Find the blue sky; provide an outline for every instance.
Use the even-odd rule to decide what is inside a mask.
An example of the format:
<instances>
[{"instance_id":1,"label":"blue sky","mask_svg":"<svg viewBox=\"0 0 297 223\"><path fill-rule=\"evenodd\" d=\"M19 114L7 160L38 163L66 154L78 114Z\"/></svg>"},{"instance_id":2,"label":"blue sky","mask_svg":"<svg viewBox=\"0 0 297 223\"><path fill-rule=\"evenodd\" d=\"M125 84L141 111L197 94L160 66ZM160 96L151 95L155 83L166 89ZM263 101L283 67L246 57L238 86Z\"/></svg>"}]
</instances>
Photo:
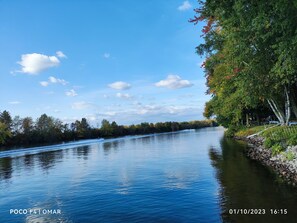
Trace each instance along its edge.
<instances>
[{"instance_id":1,"label":"blue sky","mask_svg":"<svg viewBox=\"0 0 297 223\"><path fill-rule=\"evenodd\" d=\"M1 0L0 5L0 74L1 78L0 87L1 91L0 110L8 110L12 115L29 116L36 118L44 113L61 119L68 122L85 117L93 124L101 122L104 118L122 124L129 124L142 122L175 121L183 121L203 119L202 115L204 104L209 98L205 93L206 89L203 71L200 65L203 60L195 52L195 48L201 41L201 25L194 26L187 21L194 15L193 8L197 7L197 1L163 0L137 1L133 0L112 0L108 1L82 0L21 1L11 0Z\"/></svg>"}]
</instances>

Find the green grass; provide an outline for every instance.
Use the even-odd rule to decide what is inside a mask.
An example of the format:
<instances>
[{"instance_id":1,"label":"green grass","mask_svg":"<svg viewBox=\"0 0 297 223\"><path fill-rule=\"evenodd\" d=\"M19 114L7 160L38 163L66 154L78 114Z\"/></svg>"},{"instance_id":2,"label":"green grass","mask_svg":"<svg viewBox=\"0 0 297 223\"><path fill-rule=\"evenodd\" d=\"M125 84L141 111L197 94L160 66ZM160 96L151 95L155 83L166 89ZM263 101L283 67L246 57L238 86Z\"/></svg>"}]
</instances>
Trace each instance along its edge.
<instances>
[{"instance_id":1,"label":"green grass","mask_svg":"<svg viewBox=\"0 0 297 223\"><path fill-rule=\"evenodd\" d=\"M268 131L264 131L261 135L266 138L269 138L275 141L281 141L286 140L286 141L292 138L294 138L294 136L297 136L297 126L278 126L273 128L266 130ZM293 141L292 143L294 143Z\"/></svg>"},{"instance_id":2,"label":"green grass","mask_svg":"<svg viewBox=\"0 0 297 223\"><path fill-rule=\"evenodd\" d=\"M250 127L251 128L245 127L241 128L238 132L235 133L235 136L241 137L245 137L259 132L267 128L273 126L271 125L260 125L262 126L258 126Z\"/></svg>"},{"instance_id":3,"label":"green grass","mask_svg":"<svg viewBox=\"0 0 297 223\"><path fill-rule=\"evenodd\" d=\"M264 146L267 148L272 150L272 155L276 155L284 151L287 146L292 146L297 145L297 126L276 126L272 128L270 128L264 131L263 130L267 128L273 126L271 125L266 125L264 126L259 126L248 128L242 128L234 134L236 135L234 136L244 137L263 131L263 132L258 135L265 137L264 138ZM294 159L290 153L287 158L289 160Z\"/></svg>"}]
</instances>

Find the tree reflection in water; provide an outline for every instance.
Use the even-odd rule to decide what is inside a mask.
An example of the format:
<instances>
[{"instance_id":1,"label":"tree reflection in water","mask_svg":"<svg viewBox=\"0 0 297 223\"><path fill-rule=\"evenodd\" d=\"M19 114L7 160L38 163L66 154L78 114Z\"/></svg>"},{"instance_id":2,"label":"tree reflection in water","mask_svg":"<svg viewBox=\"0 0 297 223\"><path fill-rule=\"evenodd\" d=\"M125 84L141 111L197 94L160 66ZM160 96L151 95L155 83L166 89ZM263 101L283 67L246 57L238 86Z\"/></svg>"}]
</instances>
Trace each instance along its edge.
<instances>
[{"instance_id":1,"label":"tree reflection in water","mask_svg":"<svg viewBox=\"0 0 297 223\"><path fill-rule=\"evenodd\" d=\"M103 143L104 155L109 155L112 151L116 152L118 149L120 142L121 141L115 141L111 142L107 142ZM121 143L123 143L122 141Z\"/></svg>"},{"instance_id":2,"label":"tree reflection in water","mask_svg":"<svg viewBox=\"0 0 297 223\"><path fill-rule=\"evenodd\" d=\"M78 147L74 149L73 148L73 153L74 157L76 157L80 159L80 158L84 158L82 159L87 160L90 154L91 149L90 146L80 146L82 147Z\"/></svg>"},{"instance_id":3,"label":"tree reflection in water","mask_svg":"<svg viewBox=\"0 0 297 223\"><path fill-rule=\"evenodd\" d=\"M0 159L0 181L5 180L7 180L11 178L13 170L12 165L12 159L10 158L4 158Z\"/></svg>"},{"instance_id":4,"label":"tree reflection in water","mask_svg":"<svg viewBox=\"0 0 297 223\"><path fill-rule=\"evenodd\" d=\"M31 171L37 165L46 173L57 165L57 163L62 162L65 156L69 155L69 151L73 153L72 157L76 157L78 159L82 159L87 160L91 153L91 146L82 146L74 149L61 150L45 152L36 154L32 154L18 157L12 157L0 158L0 181L5 180L9 180L12 176L12 175L15 170L19 170L18 174L22 174L24 170Z\"/></svg>"}]
</instances>

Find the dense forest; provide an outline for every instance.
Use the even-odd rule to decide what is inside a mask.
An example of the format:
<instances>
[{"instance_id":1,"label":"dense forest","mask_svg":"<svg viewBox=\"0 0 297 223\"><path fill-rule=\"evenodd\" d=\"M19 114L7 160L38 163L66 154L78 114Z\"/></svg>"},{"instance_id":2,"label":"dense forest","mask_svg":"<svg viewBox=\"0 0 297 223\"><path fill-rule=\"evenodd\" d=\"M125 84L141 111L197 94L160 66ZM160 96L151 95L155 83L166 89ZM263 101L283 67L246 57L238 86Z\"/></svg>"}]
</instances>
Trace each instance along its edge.
<instances>
[{"instance_id":1,"label":"dense forest","mask_svg":"<svg viewBox=\"0 0 297 223\"><path fill-rule=\"evenodd\" d=\"M189 129L194 129L217 125L214 121L210 120L204 121L178 122L159 122L154 124L152 123L143 123L129 126L119 125L114 121L110 123L108 120L102 120L100 128L92 127L88 122L86 118L83 118L72 123L64 123L59 119L43 114L34 121L31 117L20 118L19 116L12 117L8 111L0 112L0 145L5 146L18 146L22 145L25 146L32 145L53 143L85 139L99 138L104 137L115 137L129 135L133 135L154 133L167 132Z\"/></svg>"},{"instance_id":2,"label":"dense forest","mask_svg":"<svg viewBox=\"0 0 297 223\"><path fill-rule=\"evenodd\" d=\"M231 129L241 125L249 125L250 120L260 122L275 119L282 125L288 125L290 121L297 119L297 18L297 0L287 0L206 0L199 2L199 7L195 9L196 15L189 21L195 24L200 23L204 24L202 35L204 42L196 48L198 54L206 58L202 65L204 69L208 88L207 93L211 95L211 100L206 103L204 114L207 117L215 117L220 124Z\"/></svg>"}]
</instances>

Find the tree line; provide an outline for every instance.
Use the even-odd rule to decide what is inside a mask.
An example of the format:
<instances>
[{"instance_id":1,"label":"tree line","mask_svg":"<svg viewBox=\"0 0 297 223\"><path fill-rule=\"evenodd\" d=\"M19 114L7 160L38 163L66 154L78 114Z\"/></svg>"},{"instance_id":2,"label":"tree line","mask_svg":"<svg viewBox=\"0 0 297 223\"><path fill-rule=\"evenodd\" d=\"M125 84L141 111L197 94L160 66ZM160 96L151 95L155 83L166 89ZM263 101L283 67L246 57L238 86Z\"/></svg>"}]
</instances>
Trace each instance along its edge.
<instances>
[{"instance_id":1,"label":"tree line","mask_svg":"<svg viewBox=\"0 0 297 223\"><path fill-rule=\"evenodd\" d=\"M101 121L101 127L92 127L89 123L86 118L70 123L64 123L59 119L43 114L35 120L30 117L23 118L16 116L12 118L9 112L5 110L6 111L0 112L0 145L5 146L25 146L41 144L47 144L77 140L86 139L113 137L132 135L168 132L189 129L194 129L216 125L215 121L209 120L201 121L179 122L167 122L149 123L145 122L140 124L127 126L123 125L118 125L115 121L111 122L105 119Z\"/></svg>"},{"instance_id":2,"label":"tree line","mask_svg":"<svg viewBox=\"0 0 297 223\"><path fill-rule=\"evenodd\" d=\"M293 0L275 0L271 1L263 0L205 0L199 1L199 7L195 9L195 17L189 21L195 24L203 22L202 36L205 41L196 48L198 54L207 58L202 65L204 69L208 88L207 93L211 95L211 100L206 103L204 114L207 117L215 117L219 123L227 127L232 127L248 123L250 119L262 119L266 117L273 117L283 125L288 125L290 120L297 118L297 2Z\"/></svg>"}]
</instances>

